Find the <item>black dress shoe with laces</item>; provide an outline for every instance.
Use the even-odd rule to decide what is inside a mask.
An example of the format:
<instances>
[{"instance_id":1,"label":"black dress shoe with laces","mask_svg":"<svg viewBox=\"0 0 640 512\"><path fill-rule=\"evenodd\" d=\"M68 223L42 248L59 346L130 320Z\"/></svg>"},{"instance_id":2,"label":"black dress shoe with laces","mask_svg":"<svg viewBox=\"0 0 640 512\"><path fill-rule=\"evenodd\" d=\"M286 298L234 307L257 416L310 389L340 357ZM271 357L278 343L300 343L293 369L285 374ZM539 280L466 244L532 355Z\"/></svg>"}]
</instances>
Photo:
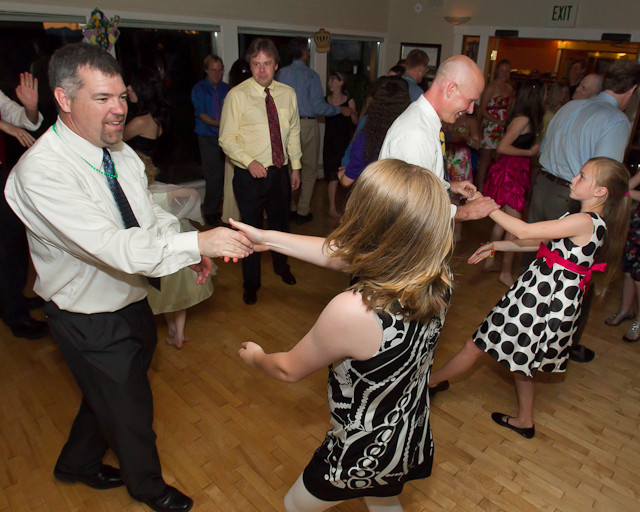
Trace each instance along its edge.
<instances>
[{"instance_id":1,"label":"black dress shoe with laces","mask_svg":"<svg viewBox=\"0 0 640 512\"><path fill-rule=\"evenodd\" d=\"M252 305L256 303L257 301L257 292L254 290L245 289L243 293L243 302L248 305Z\"/></svg>"},{"instance_id":2,"label":"black dress shoe with laces","mask_svg":"<svg viewBox=\"0 0 640 512\"><path fill-rule=\"evenodd\" d=\"M186 512L192 509L193 504L193 500L189 497L185 495L177 489L167 485L167 492L159 498L146 500L140 500L156 512Z\"/></svg>"},{"instance_id":3,"label":"black dress shoe with laces","mask_svg":"<svg viewBox=\"0 0 640 512\"><path fill-rule=\"evenodd\" d=\"M27 317L20 321L9 325L11 331L15 337L31 339L38 339L47 335L48 329L46 322L40 321Z\"/></svg>"},{"instance_id":4,"label":"black dress shoe with laces","mask_svg":"<svg viewBox=\"0 0 640 512\"><path fill-rule=\"evenodd\" d=\"M294 285L297 283L296 279L291 272L289 268L280 274L279 274L282 279L283 282L288 285Z\"/></svg>"},{"instance_id":5,"label":"black dress shoe with laces","mask_svg":"<svg viewBox=\"0 0 640 512\"><path fill-rule=\"evenodd\" d=\"M84 475L65 472L57 468L54 469L54 477L60 481L69 482L80 482L95 489L108 489L125 485L121 477L120 470L108 465L102 465L101 469L95 474Z\"/></svg>"}]
</instances>

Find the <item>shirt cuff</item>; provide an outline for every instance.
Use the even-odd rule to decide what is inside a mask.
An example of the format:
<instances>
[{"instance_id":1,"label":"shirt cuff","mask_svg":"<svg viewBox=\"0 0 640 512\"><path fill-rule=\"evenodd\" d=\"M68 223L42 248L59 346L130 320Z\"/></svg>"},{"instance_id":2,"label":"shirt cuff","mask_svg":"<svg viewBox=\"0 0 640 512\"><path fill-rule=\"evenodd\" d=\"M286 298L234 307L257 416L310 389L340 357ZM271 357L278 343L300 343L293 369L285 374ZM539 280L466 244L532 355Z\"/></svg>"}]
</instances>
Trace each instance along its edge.
<instances>
[{"instance_id":1,"label":"shirt cuff","mask_svg":"<svg viewBox=\"0 0 640 512\"><path fill-rule=\"evenodd\" d=\"M190 232L176 233L170 243L170 249L177 253L181 253L185 256L183 258L187 265L198 264L201 260L201 256L198 245L198 231L188 231Z\"/></svg>"},{"instance_id":2,"label":"shirt cuff","mask_svg":"<svg viewBox=\"0 0 640 512\"><path fill-rule=\"evenodd\" d=\"M301 160L298 159L296 160L291 159L289 163L290 165L290 169L293 170L295 169L300 170L302 166L301 164Z\"/></svg>"}]
</instances>

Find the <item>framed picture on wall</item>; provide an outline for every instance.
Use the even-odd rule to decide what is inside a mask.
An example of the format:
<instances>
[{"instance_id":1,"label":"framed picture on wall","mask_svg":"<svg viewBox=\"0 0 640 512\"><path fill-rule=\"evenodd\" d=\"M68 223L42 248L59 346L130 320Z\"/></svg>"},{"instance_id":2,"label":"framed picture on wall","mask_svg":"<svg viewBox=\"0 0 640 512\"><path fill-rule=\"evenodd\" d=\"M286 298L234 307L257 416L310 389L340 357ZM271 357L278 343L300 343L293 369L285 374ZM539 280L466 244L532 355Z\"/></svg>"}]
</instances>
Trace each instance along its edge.
<instances>
[{"instance_id":1,"label":"framed picture on wall","mask_svg":"<svg viewBox=\"0 0 640 512\"><path fill-rule=\"evenodd\" d=\"M469 35L465 35L463 38L462 49L461 54L466 56L470 58L477 63L479 47L480 40L480 36Z\"/></svg>"},{"instance_id":2,"label":"framed picture on wall","mask_svg":"<svg viewBox=\"0 0 640 512\"><path fill-rule=\"evenodd\" d=\"M405 59L412 50L421 50L425 52L429 58L429 65L426 76L430 81L435 75L436 70L440 63L441 51L441 44L433 44L413 43L403 42L401 44L400 55L400 59Z\"/></svg>"}]
</instances>

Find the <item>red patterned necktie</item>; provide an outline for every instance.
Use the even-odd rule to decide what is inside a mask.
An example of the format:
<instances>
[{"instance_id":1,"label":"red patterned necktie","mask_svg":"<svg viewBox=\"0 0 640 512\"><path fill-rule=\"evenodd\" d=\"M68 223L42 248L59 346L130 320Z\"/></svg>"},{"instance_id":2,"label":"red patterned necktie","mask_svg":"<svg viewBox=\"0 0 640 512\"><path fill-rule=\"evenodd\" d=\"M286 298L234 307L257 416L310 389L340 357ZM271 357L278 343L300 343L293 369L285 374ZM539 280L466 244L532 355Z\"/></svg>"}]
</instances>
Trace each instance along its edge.
<instances>
[{"instance_id":1,"label":"red patterned necktie","mask_svg":"<svg viewBox=\"0 0 640 512\"><path fill-rule=\"evenodd\" d=\"M270 135L273 165L280 168L284 165L284 155L277 109L273 98L270 93L269 89L265 88L266 97L265 99Z\"/></svg>"}]
</instances>

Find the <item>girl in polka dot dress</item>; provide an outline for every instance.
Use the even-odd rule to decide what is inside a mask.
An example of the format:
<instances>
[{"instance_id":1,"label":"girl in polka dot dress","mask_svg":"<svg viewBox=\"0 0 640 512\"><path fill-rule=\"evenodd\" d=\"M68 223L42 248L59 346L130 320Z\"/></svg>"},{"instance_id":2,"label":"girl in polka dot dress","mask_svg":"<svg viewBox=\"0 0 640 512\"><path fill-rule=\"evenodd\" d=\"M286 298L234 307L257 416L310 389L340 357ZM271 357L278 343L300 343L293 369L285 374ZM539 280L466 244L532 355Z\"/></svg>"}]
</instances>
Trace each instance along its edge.
<instances>
[{"instance_id":1,"label":"girl in polka dot dress","mask_svg":"<svg viewBox=\"0 0 640 512\"><path fill-rule=\"evenodd\" d=\"M558 220L529 224L499 211L491 213L492 219L518 238L512 241L497 241L480 247L469 259L469 263L477 263L492 255L494 251L538 251L537 257L493 309L461 351L432 375L430 385L432 389L452 377L469 369L481 353L485 352L513 372L518 400L518 415L514 417L494 412L491 419L529 439L535 435L533 408L536 371L563 372L566 367L573 334L576 329L582 301L593 271L603 271L606 264L593 264L598 249L602 246L601 260L617 262L620 258L625 228L629 217L630 199L627 194L629 175L624 165L610 158L598 157L588 161L571 183L570 197L581 202L581 212L572 215L566 214ZM606 271L605 286L613 277L615 264Z\"/></svg>"}]
</instances>

